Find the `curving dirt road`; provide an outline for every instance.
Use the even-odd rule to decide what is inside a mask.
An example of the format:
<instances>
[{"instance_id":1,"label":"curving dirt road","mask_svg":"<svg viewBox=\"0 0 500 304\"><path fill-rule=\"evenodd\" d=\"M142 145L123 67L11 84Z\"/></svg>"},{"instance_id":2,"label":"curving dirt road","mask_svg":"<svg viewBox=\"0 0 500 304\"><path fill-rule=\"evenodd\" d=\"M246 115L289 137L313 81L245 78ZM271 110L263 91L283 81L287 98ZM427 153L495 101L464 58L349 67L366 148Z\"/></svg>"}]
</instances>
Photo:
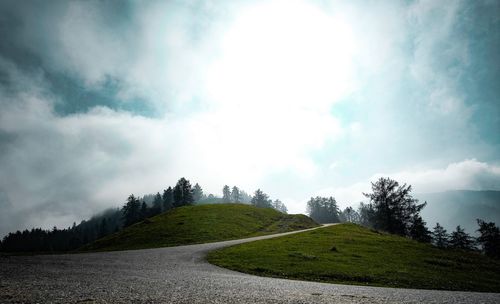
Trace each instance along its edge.
<instances>
[{"instance_id":1,"label":"curving dirt road","mask_svg":"<svg viewBox=\"0 0 500 304\"><path fill-rule=\"evenodd\" d=\"M208 251L235 244L283 235L284 234L205 244L142 250L114 252L40 256L0 257L0 303L500 303L500 294L401 289L354 286L308 282L259 277L240 273L220 268L205 262L204 257Z\"/></svg>"}]
</instances>

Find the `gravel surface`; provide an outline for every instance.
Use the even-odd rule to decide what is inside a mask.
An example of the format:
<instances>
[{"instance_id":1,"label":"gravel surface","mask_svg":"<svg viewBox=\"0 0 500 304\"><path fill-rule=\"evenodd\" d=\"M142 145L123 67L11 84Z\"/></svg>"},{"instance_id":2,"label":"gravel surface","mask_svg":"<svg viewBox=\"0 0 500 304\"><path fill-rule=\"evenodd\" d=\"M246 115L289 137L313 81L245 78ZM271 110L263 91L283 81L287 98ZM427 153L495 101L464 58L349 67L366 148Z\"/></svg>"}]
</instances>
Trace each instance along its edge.
<instances>
[{"instance_id":1,"label":"gravel surface","mask_svg":"<svg viewBox=\"0 0 500 304\"><path fill-rule=\"evenodd\" d=\"M227 270L207 263L204 258L208 251L235 244L276 236L276 235L205 244L142 250L101 253L31 256L0 257L0 303L500 303L500 294L402 289L354 286L298 281L259 277Z\"/></svg>"}]
</instances>

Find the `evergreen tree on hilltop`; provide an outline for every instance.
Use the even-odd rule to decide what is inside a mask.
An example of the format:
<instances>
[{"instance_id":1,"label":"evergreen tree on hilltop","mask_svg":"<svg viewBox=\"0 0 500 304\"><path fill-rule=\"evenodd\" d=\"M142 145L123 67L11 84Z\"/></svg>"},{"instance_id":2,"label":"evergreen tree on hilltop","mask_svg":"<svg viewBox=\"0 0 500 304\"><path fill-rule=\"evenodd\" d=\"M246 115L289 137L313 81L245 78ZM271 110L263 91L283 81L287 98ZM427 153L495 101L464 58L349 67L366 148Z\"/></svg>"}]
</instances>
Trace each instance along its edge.
<instances>
[{"instance_id":1,"label":"evergreen tree on hilltop","mask_svg":"<svg viewBox=\"0 0 500 304\"><path fill-rule=\"evenodd\" d=\"M256 207L265 208L272 208L272 205L268 195L259 189L258 188L255 192L253 198L252 196L251 204Z\"/></svg>"},{"instance_id":2,"label":"evergreen tree on hilltop","mask_svg":"<svg viewBox=\"0 0 500 304\"><path fill-rule=\"evenodd\" d=\"M479 219L477 220L479 227L478 231L481 235L477 238L477 242L481 245L483 253L488 256L494 258L500 258L500 229L492 222L488 223L482 220Z\"/></svg>"},{"instance_id":3,"label":"evergreen tree on hilltop","mask_svg":"<svg viewBox=\"0 0 500 304\"><path fill-rule=\"evenodd\" d=\"M456 228L456 230L451 233L450 241L449 243L451 248L469 250L473 249L474 242L472 238L466 233L464 229L462 229L459 224Z\"/></svg>"},{"instance_id":4,"label":"evergreen tree on hilltop","mask_svg":"<svg viewBox=\"0 0 500 304\"><path fill-rule=\"evenodd\" d=\"M239 188L237 186L233 186L231 193L231 197L233 202L237 203L241 202L241 196Z\"/></svg>"},{"instance_id":5,"label":"evergreen tree on hilltop","mask_svg":"<svg viewBox=\"0 0 500 304\"><path fill-rule=\"evenodd\" d=\"M162 197L163 211L166 211L173 208L174 201L173 194L173 189L170 187L169 187L165 190L164 191Z\"/></svg>"},{"instance_id":6,"label":"evergreen tree on hilltop","mask_svg":"<svg viewBox=\"0 0 500 304\"><path fill-rule=\"evenodd\" d=\"M230 187L227 185L226 184L223 188L223 198L222 196L223 202L229 203L227 202L231 202L231 194Z\"/></svg>"},{"instance_id":7,"label":"evergreen tree on hilltop","mask_svg":"<svg viewBox=\"0 0 500 304\"><path fill-rule=\"evenodd\" d=\"M331 197L319 197L309 199L307 203L307 212L312 219L319 223L333 223L340 222L340 211L337 204L335 198Z\"/></svg>"},{"instance_id":8,"label":"evergreen tree on hilltop","mask_svg":"<svg viewBox=\"0 0 500 304\"><path fill-rule=\"evenodd\" d=\"M139 221L141 217L140 210L141 208L141 204L139 200L132 193L128 198L126 203L123 207L122 209L124 224L125 227L130 225Z\"/></svg>"},{"instance_id":9,"label":"evergreen tree on hilltop","mask_svg":"<svg viewBox=\"0 0 500 304\"><path fill-rule=\"evenodd\" d=\"M372 184L372 193L363 193L366 197L370 199L371 207L374 211L372 219L373 227L390 233L407 236L409 235L413 219L418 216L421 210L425 207L426 203L422 204L418 204L418 200L413 198L410 194L412 190L411 186L405 184L401 185L396 181L389 178L381 178L376 182Z\"/></svg>"},{"instance_id":10,"label":"evergreen tree on hilltop","mask_svg":"<svg viewBox=\"0 0 500 304\"><path fill-rule=\"evenodd\" d=\"M145 201L143 200L141 204L140 215L140 219L142 220L148 217L149 217L149 210L147 205Z\"/></svg>"},{"instance_id":11,"label":"evergreen tree on hilltop","mask_svg":"<svg viewBox=\"0 0 500 304\"><path fill-rule=\"evenodd\" d=\"M412 219L409 231L409 236L413 239L419 241L419 242L430 243L432 238L431 233L426 226L426 222L422 219L420 215L416 214L415 214Z\"/></svg>"},{"instance_id":12,"label":"evergreen tree on hilltop","mask_svg":"<svg viewBox=\"0 0 500 304\"><path fill-rule=\"evenodd\" d=\"M163 206L163 201L162 197L159 192L154 196L154 198L151 211L151 215L153 216L158 214L162 212Z\"/></svg>"},{"instance_id":13,"label":"evergreen tree on hilltop","mask_svg":"<svg viewBox=\"0 0 500 304\"><path fill-rule=\"evenodd\" d=\"M108 228L107 227L107 223L106 218L103 218L100 223L99 228L98 238L100 238L104 237L107 233ZM75 223L74 226L75 228Z\"/></svg>"},{"instance_id":14,"label":"evergreen tree on hilltop","mask_svg":"<svg viewBox=\"0 0 500 304\"><path fill-rule=\"evenodd\" d=\"M358 209L359 219L359 224L364 226L366 227L373 228L373 224L375 215L375 211L372 204L366 204L360 201Z\"/></svg>"},{"instance_id":15,"label":"evergreen tree on hilltop","mask_svg":"<svg viewBox=\"0 0 500 304\"><path fill-rule=\"evenodd\" d=\"M246 203L250 204L252 199L252 196L247 193L243 190L239 189L240 199L240 200L242 203Z\"/></svg>"},{"instance_id":16,"label":"evergreen tree on hilltop","mask_svg":"<svg viewBox=\"0 0 500 304\"><path fill-rule=\"evenodd\" d=\"M193 198L194 202L198 202L205 198L204 197L203 191L201 187L197 182L193 188Z\"/></svg>"},{"instance_id":17,"label":"evergreen tree on hilltop","mask_svg":"<svg viewBox=\"0 0 500 304\"><path fill-rule=\"evenodd\" d=\"M360 215L359 214L353 207L349 206L342 211L341 216L342 220L346 222L357 223L359 223L360 219Z\"/></svg>"},{"instance_id":18,"label":"evergreen tree on hilltop","mask_svg":"<svg viewBox=\"0 0 500 304\"><path fill-rule=\"evenodd\" d=\"M438 223L435 224L437 225L433 228L432 237L432 243L436 246L440 248L445 248L448 246L449 242L449 236L447 233L446 229L445 229Z\"/></svg>"},{"instance_id":19,"label":"evergreen tree on hilltop","mask_svg":"<svg viewBox=\"0 0 500 304\"><path fill-rule=\"evenodd\" d=\"M282 213L287 214L287 208L285 204L280 201L282 200L277 199L273 202L272 203L272 207L276 210L282 212Z\"/></svg>"},{"instance_id":20,"label":"evergreen tree on hilltop","mask_svg":"<svg viewBox=\"0 0 500 304\"><path fill-rule=\"evenodd\" d=\"M173 193L174 207L177 207L189 205L193 205L194 201L193 196L191 185L189 181L183 177L183 178L179 179L179 180L173 190Z\"/></svg>"}]
</instances>

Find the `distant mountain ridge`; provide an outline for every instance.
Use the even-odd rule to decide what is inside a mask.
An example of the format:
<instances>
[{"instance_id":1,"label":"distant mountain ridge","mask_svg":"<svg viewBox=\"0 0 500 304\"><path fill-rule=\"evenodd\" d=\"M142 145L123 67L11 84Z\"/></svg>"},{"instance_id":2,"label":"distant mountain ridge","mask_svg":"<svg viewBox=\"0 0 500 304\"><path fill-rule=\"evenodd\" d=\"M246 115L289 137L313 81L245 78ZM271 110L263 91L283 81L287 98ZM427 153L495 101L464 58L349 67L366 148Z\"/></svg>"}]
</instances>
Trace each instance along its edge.
<instances>
[{"instance_id":1,"label":"distant mountain ridge","mask_svg":"<svg viewBox=\"0 0 500 304\"><path fill-rule=\"evenodd\" d=\"M481 219L494 222L500 226L500 191L492 190L475 191L473 190L455 190L450 191L431 193L422 193L414 195L422 202L427 200L427 205L422 211L422 216L431 230L437 221L450 232L455 229L457 225L461 225L470 235L475 235L478 228L476 219Z\"/></svg>"}]
</instances>

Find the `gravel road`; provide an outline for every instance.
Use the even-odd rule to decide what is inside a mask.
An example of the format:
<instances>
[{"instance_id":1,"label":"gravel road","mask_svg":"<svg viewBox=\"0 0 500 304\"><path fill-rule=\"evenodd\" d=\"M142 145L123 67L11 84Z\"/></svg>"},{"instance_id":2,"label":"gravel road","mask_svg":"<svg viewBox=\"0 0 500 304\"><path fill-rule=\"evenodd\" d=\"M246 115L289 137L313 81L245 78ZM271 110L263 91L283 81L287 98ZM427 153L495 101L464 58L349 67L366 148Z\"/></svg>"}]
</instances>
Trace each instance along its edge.
<instances>
[{"instance_id":1,"label":"gravel road","mask_svg":"<svg viewBox=\"0 0 500 304\"><path fill-rule=\"evenodd\" d=\"M368 287L308 282L259 277L240 273L220 268L205 262L204 257L208 251L235 244L277 236L277 235L239 240L165 248L116 252L34 256L0 257L0 303L248 303L500 303L500 294L420 290Z\"/></svg>"}]
</instances>

